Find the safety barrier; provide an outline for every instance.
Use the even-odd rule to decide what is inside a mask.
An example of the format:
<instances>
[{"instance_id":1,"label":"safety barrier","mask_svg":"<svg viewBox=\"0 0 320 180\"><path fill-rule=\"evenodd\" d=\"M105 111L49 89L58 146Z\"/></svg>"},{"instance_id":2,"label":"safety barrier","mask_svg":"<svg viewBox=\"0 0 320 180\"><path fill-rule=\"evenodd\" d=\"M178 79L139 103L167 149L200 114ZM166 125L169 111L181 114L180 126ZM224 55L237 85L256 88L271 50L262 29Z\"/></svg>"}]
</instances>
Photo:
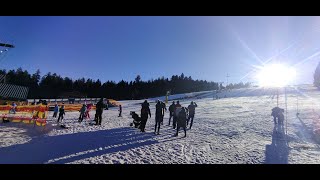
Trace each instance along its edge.
<instances>
[{"instance_id":1,"label":"safety barrier","mask_svg":"<svg viewBox=\"0 0 320 180\"><path fill-rule=\"evenodd\" d=\"M12 106L8 105L0 105L0 118L3 120L8 120L12 122L21 122L30 124L33 123L36 125L41 126L45 126L47 122L48 112L48 106L44 105L35 105L27 106L29 105L23 106L17 106L15 112L13 111Z\"/></svg>"}]
</instances>

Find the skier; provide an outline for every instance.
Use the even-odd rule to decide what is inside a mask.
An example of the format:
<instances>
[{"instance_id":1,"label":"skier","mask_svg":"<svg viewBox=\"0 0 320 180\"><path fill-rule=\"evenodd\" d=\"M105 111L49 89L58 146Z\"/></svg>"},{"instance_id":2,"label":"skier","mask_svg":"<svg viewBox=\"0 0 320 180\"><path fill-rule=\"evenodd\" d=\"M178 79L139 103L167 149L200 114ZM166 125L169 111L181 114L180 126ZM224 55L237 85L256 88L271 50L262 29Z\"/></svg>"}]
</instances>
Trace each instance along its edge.
<instances>
[{"instance_id":1,"label":"skier","mask_svg":"<svg viewBox=\"0 0 320 180\"><path fill-rule=\"evenodd\" d=\"M80 122L82 122L85 115L87 109L85 104L83 104L83 105L80 110L79 109L80 114L78 122L82 123Z\"/></svg>"},{"instance_id":2,"label":"skier","mask_svg":"<svg viewBox=\"0 0 320 180\"><path fill-rule=\"evenodd\" d=\"M187 126L189 123L190 118L191 119L190 126L190 130L193 124L193 121L195 113L195 109L197 106L197 104L196 103L192 101L188 107L189 115L187 122Z\"/></svg>"},{"instance_id":3,"label":"skier","mask_svg":"<svg viewBox=\"0 0 320 180\"><path fill-rule=\"evenodd\" d=\"M141 111L141 124L140 126L141 132L145 132L145 126L147 122L148 116L148 114L151 119L151 114L149 106L149 104L146 99L141 105L142 106Z\"/></svg>"},{"instance_id":4,"label":"skier","mask_svg":"<svg viewBox=\"0 0 320 180\"><path fill-rule=\"evenodd\" d=\"M61 117L61 122L63 120L65 113L64 106L63 104L59 110L59 116L57 122L59 123Z\"/></svg>"},{"instance_id":5,"label":"skier","mask_svg":"<svg viewBox=\"0 0 320 180\"><path fill-rule=\"evenodd\" d=\"M187 109L184 107L182 107L179 113L177 119L178 117L177 122L177 130L175 135L173 136L178 136L178 133L181 127L183 128L185 134L184 137L186 137L186 125L187 117L186 113Z\"/></svg>"},{"instance_id":6,"label":"skier","mask_svg":"<svg viewBox=\"0 0 320 180\"><path fill-rule=\"evenodd\" d=\"M59 111L59 107L56 103L54 109L53 119L54 118L56 118Z\"/></svg>"},{"instance_id":7,"label":"skier","mask_svg":"<svg viewBox=\"0 0 320 180\"><path fill-rule=\"evenodd\" d=\"M156 106L155 121L155 129L154 133L159 135L160 125L163 120L163 107L162 102L159 101L161 100L158 100ZM157 126L158 128L158 132L156 132L157 130Z\"/></svg>"},{"instance_id":8,"label":"skier","mask_svg":"<svg viewBox=\"0 0 320 180\"><path fill-rule=\"evenodd\" d=\"M121 116L122 112L122 107L123 106L119 105L119 116L117 117L122 117L122 114Z\"/></svg>"},{"instance_id":9,"label":"skier","mask_svg":"<svg viewBox=\"0 0 320 180\"><path fill-rule=\"evenodd\" d=\"M173 101L171 105L169 107L169 124L168 124L170 127L170 121L173 116L174 116L175 108L175 101Z\"/></svg>"}]
</instances>

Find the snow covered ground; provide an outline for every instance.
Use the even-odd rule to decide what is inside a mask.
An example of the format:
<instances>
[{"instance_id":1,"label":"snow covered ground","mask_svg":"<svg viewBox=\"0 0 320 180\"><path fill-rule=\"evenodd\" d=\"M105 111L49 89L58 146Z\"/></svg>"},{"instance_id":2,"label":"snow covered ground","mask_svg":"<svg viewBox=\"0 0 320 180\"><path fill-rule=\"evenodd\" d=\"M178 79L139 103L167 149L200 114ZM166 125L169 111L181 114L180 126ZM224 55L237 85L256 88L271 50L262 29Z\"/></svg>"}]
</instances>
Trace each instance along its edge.
<instances>
[{"instance_id":1,"label":"snow covered ground","mask_svg":"<svg viewBox=\"0 0 320 180\"><path fill-rule=\"evenodd\" d=\"M95 126L89 125L89 121L85 120L81 124L77 122L79 112L67 112L64 123L71 128L63 129L57 126L56 120L49 118L49 123L45 128L19 123L0 123L0 163L106 163L150 164L211 163L249 164L274 163L287 163L291 164L320 163L320 149L312 135L313 126L312 121L314 115L313 110L320 115L320 91L309 85L305 85L298 88L288 88L287 100L288 104L287 121L287 136L283 135L286 130L274 126L271 115L271 109L276 106L277 101L274 89L265 89L257 88L233 90L216 94L222 99L212 99L217 95L212 92L203 92L197 97L179 100L183 106L188 106L193 99L198 105L192 129L187 131L187 137L183 138L183 130L181 130L178 137L172 137L175 132L168 124L169 113L167 112L164 119L164 124L161 128L160 135L154 135L154 126L155 98L150 99L152 118L148 120L145 133L141 133L136 129L128 126L132 121L129 111L136 111L140 116L140 104L142 100L121 101L123 108L123 117L118 117L118 108L112 108L104 111L103 116L102 126ZM282 90L280 91L279 106L285 109L285 98ZM296 116L297 110L300 114L298 119ZM91 111L91 118L95 112ZM50 118L53 112L49 112ZM179 98L184 96L179 94Z\"/></svg>"}]
</instances>

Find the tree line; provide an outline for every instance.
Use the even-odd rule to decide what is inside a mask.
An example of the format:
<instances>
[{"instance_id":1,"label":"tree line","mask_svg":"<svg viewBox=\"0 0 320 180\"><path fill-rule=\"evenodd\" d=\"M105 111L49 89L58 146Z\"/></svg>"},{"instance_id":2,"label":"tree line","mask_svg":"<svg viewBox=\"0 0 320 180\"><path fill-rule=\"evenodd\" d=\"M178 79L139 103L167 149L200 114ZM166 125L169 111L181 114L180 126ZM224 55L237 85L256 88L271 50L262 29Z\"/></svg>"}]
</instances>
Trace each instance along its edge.
<instances>
[{"instance_id":1,"label":"tree line","mask_svg":"<svg viewBox=\"0 0 320 180\"><path fill-rule=\"evenodd\" d=\"M117 100L142 99L160 96L164 96L169 91L173 94L185 93L202 91L223 89L225 88L221 83L213 82L209 82L205 80L195 80L190 77L192 76L186 77L183 73L179 76L174 74L170 79L163 77L146 81L142 81L140 75L137 75L134 81L129 82L122 80L117 83L114 81L109 81L102 83L99 79L97 80L81 78L74 80L68 77L62 77L58 74L49 72L41 77L39 68L35 73L31 74L26 70L19 68L19 69L6 71L6 70L0 70L0 74L6 74L5 83L19 85L29 87L28 99L58 98L79 97L102 97L111 98ZM243 84L242 82L237 84L229 84L227 88L241 88L250 86L250 83Z\"/></svg>"}]
</instances>

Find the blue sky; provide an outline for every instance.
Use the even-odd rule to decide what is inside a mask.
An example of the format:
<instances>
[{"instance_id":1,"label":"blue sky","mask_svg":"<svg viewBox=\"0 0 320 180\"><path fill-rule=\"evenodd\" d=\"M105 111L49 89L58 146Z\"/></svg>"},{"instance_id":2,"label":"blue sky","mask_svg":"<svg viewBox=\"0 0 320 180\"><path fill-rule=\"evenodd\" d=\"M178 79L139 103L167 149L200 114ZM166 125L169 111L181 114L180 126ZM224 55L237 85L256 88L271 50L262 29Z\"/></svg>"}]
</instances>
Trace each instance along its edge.
<instances>
[{"instance_id":1,"label":"blue sky","mask_svg":"<svg viewBox=\"0 0 320 180\"><path fill-rule=\"evenodd\" d=\"M226 81L226 74L230 75L229 82L252 81L253 74L246 75L273 56L269 63L279 62L295 66L297 70L297 83L311 83L313 79L313 71L320 60L317 53L320 49L320 17L257 17L251 16L245 17L193 16L150 16L117 17L109 16L43 16L16 16L12 17L0 16L0 41L12 43L17 47L8 52L7 56L1 60L0 55L0 69L14 69L21 67L33 73L40 68L42 76L49 71L76 79L82 77L94 79L99 79L103 82L110 80L118 82L123 79L127 81L133 80L139 74L143 81L163 76L169 78L173 75L179 75L183 73L196 79L219 82Z\"/></svg>"}]
</instances>

